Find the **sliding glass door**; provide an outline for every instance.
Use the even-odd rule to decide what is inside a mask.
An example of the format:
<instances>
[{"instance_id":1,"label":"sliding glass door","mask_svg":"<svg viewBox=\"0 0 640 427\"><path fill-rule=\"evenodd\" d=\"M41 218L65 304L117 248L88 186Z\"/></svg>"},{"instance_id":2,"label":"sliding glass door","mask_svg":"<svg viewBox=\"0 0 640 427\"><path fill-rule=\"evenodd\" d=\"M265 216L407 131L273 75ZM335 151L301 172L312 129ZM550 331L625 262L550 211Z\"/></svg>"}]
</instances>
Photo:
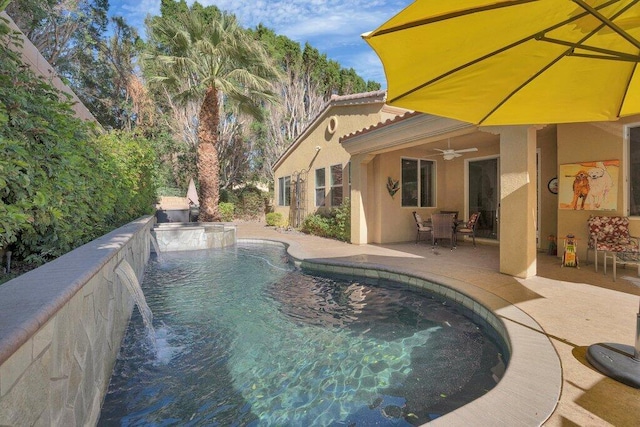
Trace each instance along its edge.
<instances>
[{"instance_id":1,"label":"sliding glass door","mask_svg":"<svg viewBox=\"0 0 640 427\"><path fill-rule=\"evenodd\" d=\"M485 159L468 161L468 180L467 184L468 192L468 208L469 215L474 212L480 212L480 216L476 231L476 237L492 239L498 239L499 194L499 160L497 157Z\"/></svg>"}]
</instances>

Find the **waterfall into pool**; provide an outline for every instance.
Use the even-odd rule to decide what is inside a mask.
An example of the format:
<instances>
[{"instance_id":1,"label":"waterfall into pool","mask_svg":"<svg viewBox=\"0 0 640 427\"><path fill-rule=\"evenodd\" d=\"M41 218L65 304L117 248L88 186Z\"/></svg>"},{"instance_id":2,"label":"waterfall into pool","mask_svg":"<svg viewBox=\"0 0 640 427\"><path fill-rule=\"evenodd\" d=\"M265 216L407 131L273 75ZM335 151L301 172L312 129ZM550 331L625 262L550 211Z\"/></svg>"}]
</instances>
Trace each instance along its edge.
<instances>
[{"instance_id":1,"label":"waterfall into pool","mask_svg":"<svg viewBox=\"0 0 640 427\"><path fill-rule=\"evenodd\" d=\"M131 295L138 310L143 319L143 322L149 337L155 345L155 337L156 333L153 324L153 314L146 301L142 288L132 267L124 258L118 264L115 269L115 273L125 285Z\"/></svg>"},{"instance_id":2,"label":"waterfall into pool","mask_svg":"<svg viewBox=\"0 0 640 427\"><path fill-rule=\"evenodd\" d=\"M141 316L134 312L105 398L99 425L248 425L262 426L419 425L457 408L485 393L497 383L494 374L503 364L503 347L452 303L393 282L311 276L291 268L281 245L242 243L235 247L212 250L163 253L163 262L150 261L142 286L154 317L156 349L148 342Z\"/></svg>"}]
</instances>

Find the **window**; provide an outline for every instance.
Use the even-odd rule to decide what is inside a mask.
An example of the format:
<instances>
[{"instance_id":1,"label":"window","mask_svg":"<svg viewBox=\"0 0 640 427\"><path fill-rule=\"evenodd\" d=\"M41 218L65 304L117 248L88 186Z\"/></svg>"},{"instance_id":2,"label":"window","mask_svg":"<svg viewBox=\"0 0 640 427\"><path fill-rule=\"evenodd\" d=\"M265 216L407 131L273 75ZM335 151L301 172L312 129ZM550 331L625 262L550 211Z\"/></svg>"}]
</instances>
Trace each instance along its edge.
<instances>
[{"instance_id":1,"label":"window","mask_svg":"<svg viewBox=\"0 0 640 427\"><path fill-rule=\"evenodd\" d=\"M291 197L290 187L291 177L287 176L288 177L280 177L278 180L278 202L279 206L289 206Z\"/></svg>"},{"instance_id":2,"label":"window","mask_svg":"<svg viewBox=\"0 0 640 427\"><path fill-rule=\"evenodd\" d=\"M337 207L341 205L343 200L343 172L342 165L338 164L330 167L331 173L331 206Z\"/></svg>"},{"instance_id":3,"label":"window","mask_svg":"<svg viewBox=\"0 0 640 427\"><path fill-rule=\"evenodd\" d=\"M402 159L402 206L411 207L433 207L435 204L435 162L426 160L410 159Z\"/></svg>"},{"instance_id":4,"label":"window","mask_svg":"<svg viewBox=\"0 0 640 427\"><path fill-rule=\"evenodd\" d=\"M323 168L321 169L316 169L315 174L315 193L316 197L315 198L317 207L325 206L325 169Z\"/></svg>"},{"instance_id":5,"label":"window","mask_svg":"<svg viewBox=\"0 0 640 427\"><path fill-rule=\"evenodd\" d=\"M638 127L633 127L629 129L629 181L629 216L640 216L640 126Z\"/></svg>"}]
</instances>

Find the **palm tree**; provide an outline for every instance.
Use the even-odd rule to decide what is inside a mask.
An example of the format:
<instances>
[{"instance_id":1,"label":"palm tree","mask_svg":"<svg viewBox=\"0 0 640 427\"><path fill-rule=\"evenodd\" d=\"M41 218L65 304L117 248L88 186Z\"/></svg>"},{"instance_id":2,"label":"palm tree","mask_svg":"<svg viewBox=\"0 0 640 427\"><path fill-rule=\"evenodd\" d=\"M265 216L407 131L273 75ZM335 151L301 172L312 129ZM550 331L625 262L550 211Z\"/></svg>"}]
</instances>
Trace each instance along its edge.
<instances>
[{"instance_id":1,"label":"palm tree","mask_svg":"<svg viewBox=\"0 0 640 427\"><path fill-rule=\"evenodd\" d=\"M155 17L148 22L149 50L144 57L145 72L149 77L149 82L160 84L172 97L172 102L186 102L195 100L200 104L197 129L197 159L201 221L219 221L218 203L219 195L219 163L217 147L220 112L227 104L232 104L245 114L260 117L262 102L275 100L271 91L271 81L278 75L275 66L269 59L261 43L251 37L237 22L235 16L219 12L218 8L203 8L198 5L190 10L177 13L173 16Z\"/></svg>"}]
</instances>

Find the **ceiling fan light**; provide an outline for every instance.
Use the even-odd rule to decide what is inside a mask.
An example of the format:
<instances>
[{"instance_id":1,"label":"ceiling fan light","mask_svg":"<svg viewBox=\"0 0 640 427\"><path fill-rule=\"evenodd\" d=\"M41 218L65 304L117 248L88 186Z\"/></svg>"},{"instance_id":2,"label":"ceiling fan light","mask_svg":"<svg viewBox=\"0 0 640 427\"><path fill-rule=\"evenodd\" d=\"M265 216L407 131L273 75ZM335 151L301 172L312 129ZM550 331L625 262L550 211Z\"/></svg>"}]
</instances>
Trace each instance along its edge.
<instances>
[{"instance_id":1,"label":"ceiling fan light","mask_svg":"<svg viewBox=\"0 0 640 427\"><path fill-rule=\"evenodd\" d=\"M443 156L444 159L447 160L451 160L458 156L454 153L445 153Z\"/></svg>"}]
</instances>

